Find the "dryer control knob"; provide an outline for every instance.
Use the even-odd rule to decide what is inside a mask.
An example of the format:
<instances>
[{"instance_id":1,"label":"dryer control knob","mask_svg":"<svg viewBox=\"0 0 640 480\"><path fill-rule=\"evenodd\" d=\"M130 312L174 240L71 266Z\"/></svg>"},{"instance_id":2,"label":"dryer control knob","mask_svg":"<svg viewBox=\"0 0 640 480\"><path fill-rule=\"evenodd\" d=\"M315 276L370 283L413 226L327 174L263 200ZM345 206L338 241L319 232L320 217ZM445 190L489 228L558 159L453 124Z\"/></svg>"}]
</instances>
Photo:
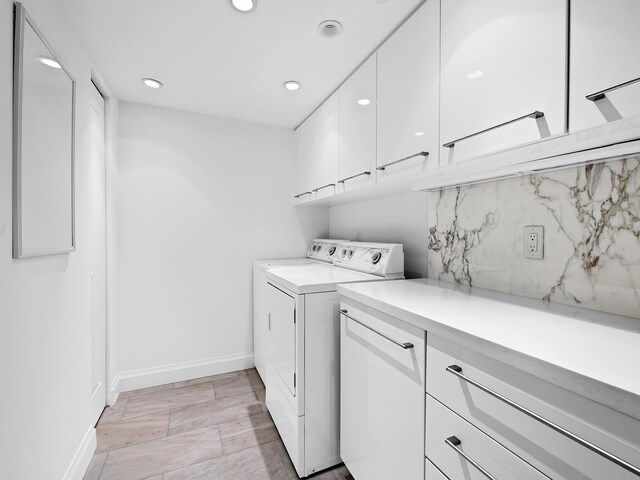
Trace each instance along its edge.
<instances>
[{"instance_id":1,"label":"dryer control knob","mask_svg":"<svg viewBox=\"0 0 640 480\"><path fill-rule=\"evenodd\" d=\"M380 252L376 252L374 253L373 253L371 258L372 262L374 265L378 263L380 260L382 256Z\"/></svg>"}]
</instances>

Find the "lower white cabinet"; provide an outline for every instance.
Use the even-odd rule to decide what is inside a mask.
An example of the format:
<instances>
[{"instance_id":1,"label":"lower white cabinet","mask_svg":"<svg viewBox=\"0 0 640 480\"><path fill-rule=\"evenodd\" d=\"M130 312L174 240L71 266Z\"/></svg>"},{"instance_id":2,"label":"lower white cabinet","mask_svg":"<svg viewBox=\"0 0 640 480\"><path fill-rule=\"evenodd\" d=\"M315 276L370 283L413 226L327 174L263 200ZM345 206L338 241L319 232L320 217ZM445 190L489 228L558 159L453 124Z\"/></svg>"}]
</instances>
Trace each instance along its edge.
<instances>
[{"instance_id":1,"label":"lower white cabinet","mask_svg":"<svg viewBox=\"0 0 640 480\"><path fill-rule=\"evenodd\" d=\"M640 478L640 420L622 413L492 358L475 350L423 330L347 297L343 297L340 304L341 380L340 455L355 480L386 480L391 478L441 480L631 480Z\"/></svg>"},{"instance_id":2,"label":"lower white cabinet","mask_svg":"<svg viewBox=\"0 0 640 480\"><path fill-rule=\"evenodd\" d=\"M387 480L391 479L424 480L424 436L425 332L374 310L345 301L341 303L340 339L341 343L341 390L340 455L355 480Z\"/></svg>"},{"instance_id":3,"label":"lower white cabinet","mask_svg":"<svg viewBox=\"0 0 640 480\"><path fill-rule=\"evenodd\" d=\"M444 441L452 435L461 441L457 448L499 480L551 478L555 480L603 479L630 480L640 477L619 465L613 458L600 455L580 442L579 438L624 462L640 467L640 421L618 412L476 352L434 335L429 335L427 349L427 379L426 456L452 480L486 478L476 466ZM567 431L573 438L559 432L558 428ZM467 475L463 471L461 465L466 465ZM537 417L524 413L523 408Z\"/></svg>"}]
</instances>

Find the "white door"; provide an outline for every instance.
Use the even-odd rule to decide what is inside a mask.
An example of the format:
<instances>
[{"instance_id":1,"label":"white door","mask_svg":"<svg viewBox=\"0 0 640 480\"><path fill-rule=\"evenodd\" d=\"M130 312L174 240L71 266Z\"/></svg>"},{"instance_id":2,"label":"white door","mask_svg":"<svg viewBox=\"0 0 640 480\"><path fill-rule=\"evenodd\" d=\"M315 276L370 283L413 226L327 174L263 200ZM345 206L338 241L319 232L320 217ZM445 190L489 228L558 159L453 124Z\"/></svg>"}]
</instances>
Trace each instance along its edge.
<instances>
[{"instance_id":1,"label":"white door","mask_svg":"<svg viewBox=\"0 0 640 480\"><path fill-rule=\"evenodd\" d=\"M105 142L105 116L104 99L98 90L94 86L91 93L91 99L92 151L90 160L92 201L91 208L91 321L92 352L91 373L92 405L93 418L97 421L106 404L106 210L106 185Z\"/></svg>"},{"instance_id":2,"label":"white door","mask_svg":"<svg viewBox=\"0 0 640 480\"><path fill-rule=\"evenodd\" d=\"M269 283L270 288L268 301L269 329L268 355L269 361L288 389L292 396L296 396L296 352L297 348L296 329L296 306L295 299L291 296Z\"/></svg>"}]
</instances>

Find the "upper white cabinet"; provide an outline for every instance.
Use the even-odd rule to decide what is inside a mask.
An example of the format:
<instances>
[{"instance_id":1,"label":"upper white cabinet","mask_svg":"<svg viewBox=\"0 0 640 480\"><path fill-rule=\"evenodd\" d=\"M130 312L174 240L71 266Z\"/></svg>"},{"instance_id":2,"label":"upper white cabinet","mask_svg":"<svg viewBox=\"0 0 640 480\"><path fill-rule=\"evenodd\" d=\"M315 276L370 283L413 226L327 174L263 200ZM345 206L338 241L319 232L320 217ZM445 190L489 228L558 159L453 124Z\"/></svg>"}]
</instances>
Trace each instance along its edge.
<instances>
[{"instance_id":1,"label":"upper white cabinet","mask_svg":"<svg viewBox=\"0 0 640 480\"><path fill-rule=\"evenodd\" d=\"M442 2L441 33L441 165L462 161L566 132L567 43L568 7L566 0L447 0Z\"/></svg>"},{"instance_id":2,"label":"upper white cabinet","mask_svg":"<svg viewBox=\"0 0 640 480\"><path fill-rule=\"evenodd\" d=\"M339 91L340 101L340 135L339 172L338 191L342 192L351 190L372 184L375 178L376 156L376 54L374 54L343 84Z\"/></svg>"},{"instance_id":3,"label":"upper white cabinet","mask_svg":"<svg viewBox=\"0 0 640 480\"><path fill-rule=\"evenodd\" d=\"M296 131L297 143L296 196L300 195L299 200L304 201L310 199L322 198L336 193L336 187L339 173L340 123L340 104L339 91L329 97Z\"/></svg>"},{"instance_id":4,"label":"upper white cabinet","mask_svg":"<svg viewBox=\"0 0 640 480\"><path fill-rule=\"evenodd\" d=\"M637 116L640 112L640 66L638 50L640 43L640 3L636 0L572 0L571 4L570 123L570 128L572 132L618 120Z\"/></svg>"},{"instance_id":5,"label":"upper white cabinet","mask_svg":"<svg viewBox=\"0 0 640 480\"><path fill-rule=\"evenodd\" d=\"M378 49L378 100L377 139L377 181L382 182L420 173L438 166L439 66L439 37L440 1L429 0Z\"/></svg>"}]
</instances>

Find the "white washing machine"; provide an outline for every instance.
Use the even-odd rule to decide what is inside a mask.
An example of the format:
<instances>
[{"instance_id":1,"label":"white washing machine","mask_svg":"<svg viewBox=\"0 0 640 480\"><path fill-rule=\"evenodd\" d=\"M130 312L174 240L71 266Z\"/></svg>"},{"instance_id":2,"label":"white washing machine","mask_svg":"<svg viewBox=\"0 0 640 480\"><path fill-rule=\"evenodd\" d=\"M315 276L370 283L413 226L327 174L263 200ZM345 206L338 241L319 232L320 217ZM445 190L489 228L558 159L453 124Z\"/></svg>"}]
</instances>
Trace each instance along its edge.
<instances>
[{"instance_id":1,"label":"white washing machine","mask_svg":"<svg viewBox=\"0 0 640 480\"><path fill-rule=\"evenodd\" d=\"M337 284L403 278L404 258L402 245L349 242L341 245L334 254L334 266L311 264L307 266L274 268L265 272L266 291L264 299L268 320L266 365L266 404L299 476L303 477L340 463L339 427L340 423L339 410L340 401L339 388L340 354L339 299L336 289Z\"/></svg>"},{"instance_id":2,"label":"white washing machine","mask_svg":"<svg viewBox=\"0 0 640 480\"><path fill-rule=\"evenodd\" d=\"M258 260L253 263L253 289L254 351L254 364L264 383L266 383L266 365L268 322L268 313L266 309L264 300L269 287L266 282L266 271L277 268L305 267L310 265L332 267L335 254L343 243L348 240L314 239L308 246L306 258L279 259L273 260Z\"/></svg>"}]
</instances>

